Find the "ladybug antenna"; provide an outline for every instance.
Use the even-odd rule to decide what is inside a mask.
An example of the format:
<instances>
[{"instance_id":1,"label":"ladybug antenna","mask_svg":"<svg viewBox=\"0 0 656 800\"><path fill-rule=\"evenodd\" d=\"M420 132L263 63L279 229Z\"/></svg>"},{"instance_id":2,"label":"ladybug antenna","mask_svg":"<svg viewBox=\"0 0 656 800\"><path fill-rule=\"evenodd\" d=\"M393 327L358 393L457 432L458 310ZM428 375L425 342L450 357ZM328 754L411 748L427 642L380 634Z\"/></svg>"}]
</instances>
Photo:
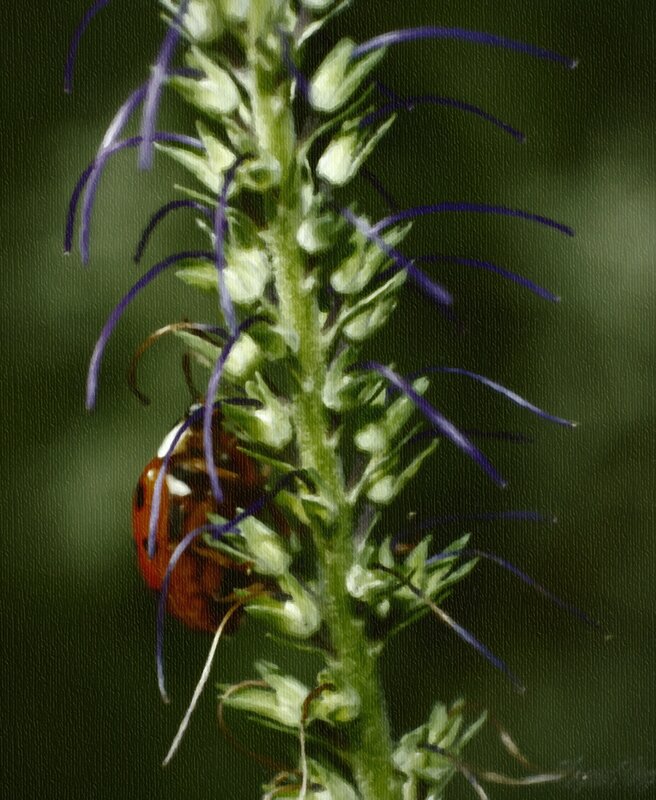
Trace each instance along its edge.
<instances>
[{"instance_id":1,"label":"ladybug antenna","mask_svg":"<svg viewBox=\"0 0 656 800\"><path fill-rule=\"evenodd\" d=\"M186 331L212 344L217 345L211 334L223 338L227 337L227 332L222 328L214 325L199 323L195 323L184 320L166 325L150 334L139 346L132 357L127 373L127 382L131 390L143 405L149 405L151 401L149 397L138 388L137 381L137 367L144 353L158 340L166 334L181 331ZM200 396L191 382L183 362L183 371L194 400Z\"/></svg>"}]
</instances>

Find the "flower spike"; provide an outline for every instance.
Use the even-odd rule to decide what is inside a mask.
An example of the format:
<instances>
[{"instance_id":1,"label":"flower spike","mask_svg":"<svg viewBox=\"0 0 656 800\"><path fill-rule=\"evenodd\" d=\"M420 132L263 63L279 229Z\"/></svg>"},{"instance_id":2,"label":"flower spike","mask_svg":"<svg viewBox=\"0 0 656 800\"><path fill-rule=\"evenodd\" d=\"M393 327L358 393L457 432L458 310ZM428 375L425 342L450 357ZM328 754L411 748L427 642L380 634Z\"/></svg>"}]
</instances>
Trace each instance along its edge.
<instances>
[{"instance_id":1,"label":"flower spike","mask_svg":"<svg viewBox=\"0 0 656 800\"><path fill-rule=\"evenodd\" d=\"M572 70L577 66L577 60L569 58L555 52L530 44L484 32L473 31L456 27L451 28L432 26L422 26L392 31L375 37L357 46L352 52L351 59L355 60L370 52L405 42L410 42L426 39L454 39L487 46L497 47L522 53L537 58L561 64Z\"/></svg>"},{"instance_id":2,"label":"flower spike","mask_svg":"<svg viewBox=\"0 0 656 800\"><path fill-rule=\"evenodd\" d=\"M451 441L460 449L480 466L493 481L502 488L506 487L506 482L480 450L451 422L414 390L411 380L404 379L388 367L375 361L367 361L351 366L348 371L360 370L376 372L384 378L393 386L407 396L435 429Z\"/></svg>"},{"instance_id":3,"label":"flower spike","mask_svg":"<svg viewBox=\"0 0 656 800\"><path fill-rule=\"evenodd\" d=\"M465 369L454 367L433 366L422 370L411 376L411 381L422 375L434 373L443 373L460 375L468 377L501 394L512 402L519 406L527 409L541 418L566 427L576 427L578 423L566 419L555 416L539 408L511 390L483 376Z\"/></svg>"},{"instance_id":4,"label":"flower spike","mask_svg":"<svg viewBox=\"0 0 656 800\"><path fill-rule=\"evenodd\" d=\"M203 214L210 219L212 218L212 212L208 206L195 200L189 199L182 199L169 202L158 209L152 216L143 231L136 249L133 259L135 263L139 263L142 257L146 246L152 234L161 221L173 211L183 208L190 208Z\"/></svg>"},{"instance_id":5,"label":"flower spike","mask_svg":"<svg viewBox=\"0 0 656 800\"><path fill-rule=\"evenodd\" d=\"M173 56L180 37L180 30L190 0L181 0L178 10L170 23L152 70L144 103L142 122L140 132L142 138L139 155L139 165L141 169L151 169L153 156L153 144L156 127L156 121L162 89L168 76L169 64Z\"/></svg>"},{"instance_id":6,"label":"flower spike","mask_svg":"<svg viewBox=\"0 0 656 800\"><path fill-rule=\"evenodd\" d=\"M387 243L377 231L378 225L372 227L362 218L356 215L347 208L340 208L339 213L360 233L371 242L380 248L396 265L396 270L405 269L410 279L430 298L442 305L451 305L453 300L451 294L440 285L431 280L424 272L416 267L411 259L406 258L401 252Z\"/></svg>"},{"instance_id":7,"label":"flower spike","mask_svg":"<svg viewBox=\"0 0 656 800\"><path fill-rule=\"evenodd\" d=\"M86 408L91 411L95 405L99 375L105 348L109 339L126 308L137 295L146 286L167 268L186 259L195 258L212 259L213 254L205 251L186 251L168 257L151 267L132 287L122 298L111 313L96 343L89 365L86 390Z\"/></svg>"},{"instance_id":8,"label":"flower spike","mask_svg":"<svg viewBox=\"0 0 656 800\"><path fill-rule=\"evenodd\" d=\"M87 28L95 17L111 0L97 0L86 12L75 30L70 43L65 66L64 79L64 90L67 94L71 94L73 89L73 77L79 44Z\"/></svg>"},{"instance_id":9,"label":"flower spike","mask_svg":"<svg viewBox=\"0 0 656 800\"><path fill-rule=\"evenodd\" d=\"M371 229L376 235L386 228L403 221L415 219L422 216L449 212L487 214L502 216L513 217L537 223L556 230L568 236L574 236L574 231L568 226L547 217L518 209L479 203L446 201L441 203L424 205L406 209L395 213L381 220Z\"/></svg>"}]
</instances>

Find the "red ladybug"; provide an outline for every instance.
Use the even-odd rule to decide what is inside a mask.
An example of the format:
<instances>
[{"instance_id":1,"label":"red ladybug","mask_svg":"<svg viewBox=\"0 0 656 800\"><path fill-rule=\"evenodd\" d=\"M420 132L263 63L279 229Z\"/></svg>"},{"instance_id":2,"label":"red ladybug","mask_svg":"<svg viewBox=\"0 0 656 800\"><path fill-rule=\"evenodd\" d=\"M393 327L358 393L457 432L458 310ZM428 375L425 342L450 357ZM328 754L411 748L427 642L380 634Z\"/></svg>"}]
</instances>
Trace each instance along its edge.
<instances>
[{"instance_id":1,"label":"red ladybug","mask_svg":"<svg viewBox=\"0 0 656 800\"><path fill-rule=\"evenodd\" d=\"M183 433L170 458L162 493L156 537L156 548L152 560L148 556L148 534L154 486L170 443L179 429L179 424L165 438L156 457L149 462L138 481L133 500L132 523L140 570L148 586L154 590L160 591L170 557L179 541L189 532L207 522L207 513L216 513L227 519L233 518L239 508L246 508L262 493L265 478L255 462L238 450L238 439L222 430L220 411L215 410L213 420L214 458L224 497L223 502L217 505L212 494L203 451L202 414ZM248 564L240 564L204 544L199 537L182 555L171 575L166 610L190 628L214 632L226 612L234 590L252 585Z\"/></svg>"}]
</instances>

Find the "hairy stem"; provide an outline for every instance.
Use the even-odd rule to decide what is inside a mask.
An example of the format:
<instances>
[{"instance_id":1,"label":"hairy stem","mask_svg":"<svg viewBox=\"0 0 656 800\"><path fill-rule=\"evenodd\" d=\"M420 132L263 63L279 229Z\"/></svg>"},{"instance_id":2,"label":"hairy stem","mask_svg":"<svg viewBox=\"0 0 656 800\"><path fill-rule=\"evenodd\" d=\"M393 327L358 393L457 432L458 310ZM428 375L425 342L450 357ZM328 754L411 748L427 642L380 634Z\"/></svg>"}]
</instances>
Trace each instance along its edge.
<instances>
[{"instance_id":1,"label":"hairy stem","mask_svg":"<svg viewBox=\"0 0 656 800\"><path fill-rule=\"evenodd\" d=\"M317 298L317 288L306 273L304 256L296 241L296 233L301 222L299 169L295 159L296 139L292 113L288 102L281 102L280 86L271 86L271 73L258 64L257 43L253 41L250 60L255 76L252 98L255 125L260 143L264 143L281 168L281 183L269 232L269 246L273 262L275 286L278 295L281 322L297 352L300 390L294 399L293 417L301 466L313 470L318 477L321 490L335 512L335 522L314 531L319 563L320 600L333 651L332 665L338 679L358 692L361 703L361 711L351 738L351 752L347 755L352 767L354 779L362 800L396 800L401 797L401 782L392 765L392 744L384 699L377 671L375 649L366 637L362 622L356 615L346 588L346 577L355 559L352 508L347 498L340 458L329 436L329 425L322 399L322 391L326 378L326 354L321 335L321 321Z\"/></svg>"}]
</instances>

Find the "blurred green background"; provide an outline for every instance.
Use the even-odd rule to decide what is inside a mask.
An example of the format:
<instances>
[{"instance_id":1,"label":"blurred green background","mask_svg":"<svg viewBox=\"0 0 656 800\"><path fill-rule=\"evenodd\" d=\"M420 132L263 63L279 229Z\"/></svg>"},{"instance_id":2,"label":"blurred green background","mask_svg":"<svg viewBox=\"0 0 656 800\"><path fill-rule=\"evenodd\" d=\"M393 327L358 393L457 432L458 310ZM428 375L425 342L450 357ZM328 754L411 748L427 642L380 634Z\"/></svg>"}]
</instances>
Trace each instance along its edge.
<instances>
[{"instance_id":1,"label":"blurred green background","mask_svg":"<svg viewBox=\"0 0 656 800\"><path fill-rule=\"evenodd\" d=\"M564 298L557 307L488 274L451 266L435 266L456 296L462 330L452 327L424 302L408 295L377 355L410 370L428 363L459 364L502 381L547 409L582 422L573 432L544 424L460 378L436 379L432 397L462 427L521 429L536 438L530 447L487 443L485 449L511 483L505 493L491 487L472 464L445 446L389 516L390 527L415 510L419 514L534 507L558 514L555 527L515 523L471 526L477 545L504 555L605 623L610 639L566 616L492 565L482 565L449 604L450 612L508 662L529 687L524 697L454 636L429 619L398 643L384 666L395 733L422 722L435 699L466 697L491 709L538 764L550 768L565 764L589 771L589 784L519 790L490 787L491 798L651 797L656 789L654 658L654 387L656 283L656 164L654 147L656 10L650 0L472 0L384 2L357 0L326 36L330 41L346 30L357 40L393 27L432 23L476 28L538 43L581 58L575 73L509 53L446 42L394 48L384 64L385 81L400 92L450 94L484 106L529 134L523 146L477 119L445 109L424 109L402 118L370 164L403 206L439 199L470 199L524 207L568 222L578 230L575 240L517 221L456 216L426 219L416 224L405 250L413 255L438 251L491 258L553 289ZM3 412L2 487L3 796L14 798L229 798L251 800L265 775L221 739L208 691L176 760L164 771L160 765L200 670L208 642L171 623L166 644L171 706L161 705L153 673L154 603L137 575L130 535L130 501L136 477L188 400L173 342L159 344L142 364L143 385L154 395L150 409L141 408L125 386L124 371L134 346L159 324L212 310L171 277L152 287L127 314L107 352L96 413L83 410L87 360L110 307L135 278L130 252L149 213L170 196L174 170L160 157L152 174L137 174L132 156L117 157L103 180L93 225L92 265L85 271L76 256L62 257L62 231L69 190L92 156L115 109L145 74L162 32L152 3L113 2L82 41L73 98L62 94L62 71L68 39L86 1L8 3L9 30L2 48L5 90L2 214L3 290L2 322ZM253 676L254 657L285 658L251 623L222 645L214 675L227 682ZM171 220L158 234L151 259L195 240L187 219ZM482 766L512 769L490 729L472 748L471 759ZM169 96L163 120L179 127L177 100ZM260 729L242 728L259 751L269 746ZM449 797L473 797L464 779L455 779ZM381 214L379 202L362 186L361 200ZM460 532L457 528L436 533L444 544Z\"/></svg>"}]
</instances>

